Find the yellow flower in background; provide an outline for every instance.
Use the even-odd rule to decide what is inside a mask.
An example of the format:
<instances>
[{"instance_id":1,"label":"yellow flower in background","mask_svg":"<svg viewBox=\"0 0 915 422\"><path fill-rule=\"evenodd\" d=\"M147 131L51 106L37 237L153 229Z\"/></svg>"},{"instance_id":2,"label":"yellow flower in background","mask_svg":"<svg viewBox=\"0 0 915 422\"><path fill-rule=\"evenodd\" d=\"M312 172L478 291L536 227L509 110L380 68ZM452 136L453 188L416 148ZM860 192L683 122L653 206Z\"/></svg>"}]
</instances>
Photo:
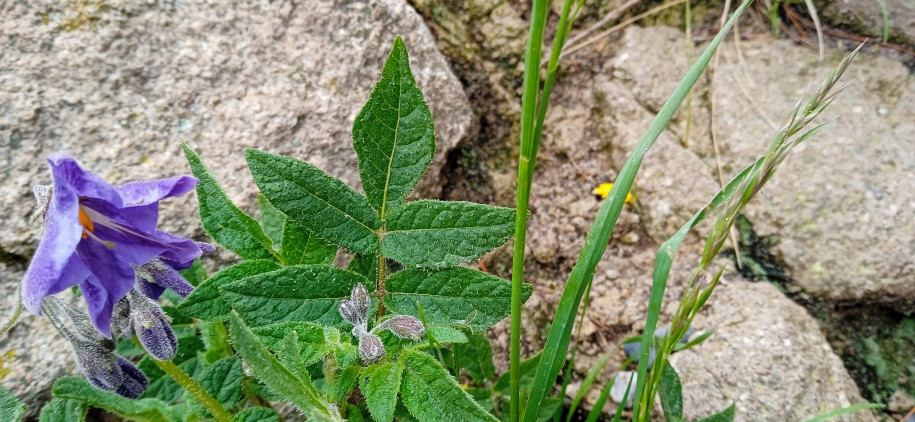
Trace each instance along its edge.
<instances>
[{"instance_id":1,"label":"yellow flower in background","mask_svg":"<svg viewBox=\"0 0 915 422\"><path fill-rule=\"evenodd\" d=\"M11 368L5 367L5 364L10 363L15 357L15 352L11 350L4 355L0 357L0 379L4 378L11 372Z\"/></svg>"},{"instance_id":2,"label":"yellow flower in background","mask_svg":"<svg viewBox=\"0 0 915 422\"><path fill-rule=\"evenodd\" d=\"M606 199L610 192L613 186L613 183L602 183L592 191L593 194L598 195L602 198ZM625 203L633 204L633 197L630 191L626 196Z\"/></svg>"}]
</instances>

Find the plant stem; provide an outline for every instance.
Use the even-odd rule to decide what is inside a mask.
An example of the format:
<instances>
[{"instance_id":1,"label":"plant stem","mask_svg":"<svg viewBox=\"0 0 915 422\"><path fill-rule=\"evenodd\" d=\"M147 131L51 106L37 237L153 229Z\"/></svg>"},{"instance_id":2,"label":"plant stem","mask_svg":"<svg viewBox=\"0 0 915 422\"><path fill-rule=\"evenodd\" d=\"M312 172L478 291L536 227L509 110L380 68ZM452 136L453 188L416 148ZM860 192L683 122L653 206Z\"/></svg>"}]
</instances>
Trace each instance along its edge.
<instances>
[{"instance_id":1,"label":"plant stem","mask_svg":"<svg viewBox=\"0 0 915 422\"><path fill-rule=\"evenodd\" d=\"M377 257L376 284L375 295L378 299L378 309L376 315L376 320L384 316L385 310L382 298L385 294L385 272L386 266L385 257L379 253ZM379 235L379 243L381 240L382 235Z\"/></svg>"},{"instance_id":2,"label":"plant stem","mask_svg":"<svg viewBox=\"0 0 915 422\"><path fill-rule=\"evenodd\" d=\"M24 307L23 306L21 295L21 286L18 286L16 293L17 300L12 314L8 320L0 328L0 334L4 333L13 327L13 326L18 319Z\"/></svg>"},{"instance_id":3,"label":"plant stem","mask_svg":"<svg viewBox=\"0 0 915 422\"><path fill-rule=\"evenodd\" d=\"M537 99L540 82L540 61L548 0L534 0L525 57L525 67L522 100L521 141L518 172L518 183L516 203L516 218L512 273L511 321L510 342L510 421L515 422L520 420L521 412L520 380L520 351L523 269L529 198L531 185L532 159L534 155L534 134L535 114L537 110Z\"/></svg>"},{"instance_id":4,"label":"plant stem","mask_svg":"<svg viewBox=\"0 0 915 422\"><path fill-rule=\"evenodd\" d=\"M186 373L176 365L170 361L160 361L151 359L156 365L170 376L183 388L188 392L196 399L213 415L215 420L219 422L231 422L233 418L231 414L213 397L205 391L201 385L195 381Z\"/></svg>"}]
</instances>

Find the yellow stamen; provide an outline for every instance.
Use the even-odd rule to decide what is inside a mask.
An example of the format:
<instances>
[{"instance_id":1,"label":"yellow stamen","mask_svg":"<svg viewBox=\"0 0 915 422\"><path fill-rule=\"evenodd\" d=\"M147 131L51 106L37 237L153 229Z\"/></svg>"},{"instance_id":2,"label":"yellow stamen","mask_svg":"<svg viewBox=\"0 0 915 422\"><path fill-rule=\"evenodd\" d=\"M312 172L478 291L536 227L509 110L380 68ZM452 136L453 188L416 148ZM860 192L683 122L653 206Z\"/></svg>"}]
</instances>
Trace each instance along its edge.
<instances>
[{"instance_id":1,"label":"yellow stamen","mask_svg":"<svg viewBox=\"0 0 915 422\"><path fill-rule=\"evenodd\" d=\"M79 212L78 216L79 222L84 228L84 231L82 234L82 238L84 239L88 238L88 234L85 231L88 230L88 232L94 233L94 225L92 221L89 217L83 210L82 208L79 208Z\"/></svg>"}]
</instances>

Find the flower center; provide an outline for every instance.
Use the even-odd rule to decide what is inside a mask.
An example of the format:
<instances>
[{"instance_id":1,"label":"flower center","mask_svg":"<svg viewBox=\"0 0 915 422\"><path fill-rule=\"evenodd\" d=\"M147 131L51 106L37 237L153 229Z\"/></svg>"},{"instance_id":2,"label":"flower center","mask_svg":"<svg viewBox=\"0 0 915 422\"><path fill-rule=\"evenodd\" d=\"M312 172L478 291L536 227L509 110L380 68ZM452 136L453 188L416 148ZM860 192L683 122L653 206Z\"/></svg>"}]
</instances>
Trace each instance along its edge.
<instances>
[{"instance_id":1,"label":"flower center","mask_svg":"<svg viewBox=\"0 0 915 422\"><path fill-rule=\"evenodd\" d=\"M79 223L83 226L82 239L91 238L103 244L110 249L113 249L115 246L114 242L108 241L104 241L94 234L95 230L95 226L93 221L83 207L80 205L78 217ZM97 217L102 217L102 223L104 226L104 217L90 209L86 208Z\"/></svg>"},{"instance_id":2,"label":"flower center","mask_svg":"<svg viewBox=\"0 0 915 422\"><path fill-rule=\"evenodd\" d=\"M94 233L95 230L93 221L89 217L80 206L78 215L79 223L85 228L82 234L82 238L85 239L89 237L89 233Z\"/></svg>"}]
</instances>

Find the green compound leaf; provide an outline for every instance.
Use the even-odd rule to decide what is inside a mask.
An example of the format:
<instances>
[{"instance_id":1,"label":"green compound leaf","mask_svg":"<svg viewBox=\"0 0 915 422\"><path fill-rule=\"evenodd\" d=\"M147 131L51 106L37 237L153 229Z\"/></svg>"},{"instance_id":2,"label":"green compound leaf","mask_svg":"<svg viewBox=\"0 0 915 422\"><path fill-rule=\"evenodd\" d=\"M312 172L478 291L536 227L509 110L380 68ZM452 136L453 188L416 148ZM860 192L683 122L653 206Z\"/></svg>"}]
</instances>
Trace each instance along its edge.
<instances>
[{"instance_id":1,"label":"green compound leaf","mask_svg":"<svg viewBox=\"0 0 915 422\"><path fill-rule=\"evenodd\" d=\"M310 380L298 378L288 369L281 364L277 359L257 338L234 312L230 317L230 333L235 349L248 365L259 380L276 393L289 401L305 414L309 421L343 422L336 410L330 409L329 405L320 398Z\"/></svg>"},{"instance_id":2,"label":"green compound leaf","mask_svg":"<svg viewBox=\"0 0 915 422\"><path fill-rule=\"evenodd\" d=\"M420 422L471 421L498 421L494 416L483 409L434 358L420 351L414 349L407 352L404 359L405 366L401 389L401 396L404 404L409 410Z\"/></svg>"},{"instance_id":3,"label":"green compound leaf","mask_svg":"<svg viewBox=\"0 0 915 422\"><path fill-rule=\"evenodd\" d=\"M375 231L381 227L381 221L364 197L341 181L330 176L318 168L294 158L272 154L248 148L245 153L248 165L254 177L255 182L270 202L290 219L297 221L313 233L330 243L340 245L358 253L373 253L379 246Z\"/></svg>"},{"instance_id":4,"label":"green compound leaf","mask_svg":"<svg viewBox=\"0 0 915 422\"><path fill-rule=\"evenodd\" d=\"M661 374L660 387L659 393L662 407L666 420L671 421L682 419L683 410L682 389L682 385L679 377L675 370L671 365L669 361L664 361L664 366Z\"/></svg>"},{"instance_id":5,"label":"green compound leaf","mask_svg":"<svg viewBox=\"0 0 915 422\"><path fill-rule=\"evenodd\" d=\"M260 221L264 234L270 239L275 247L281 243L286 217L270 203L263 194L258 194L257 198L260 215Z\"/></svg>"},{"instance_id":6,"label":"green compound leaf","mask_svg":"<svg viewBox=\"0 0 915 422\"><path fill-rule=\"evenodd\" d=\"M397 394L400 388L401 378L404 367L403 363L399 361L392 361L384 363L371 365L364 369L359 381L360 389L365 396L369 411L376 422L389 422L393 420L394 412L397 402Z\"/></svg>"},{"instance_id":7,"label":"green compound leaf","mask_svg":"<svg viewBox=\"0 0 915 422\"><path fill-rule=\"evenodd\" d=\"M282 232L282 240L281 255L285 265L313 264L332 264L337 252L337 248L319 239L308 231L304 225L292 220L287 220Z\"/></svg>"},{"instance_id":8,"label":"green compound leaf","mask_svg":"<svg viewBox=\"0 0 915 422\"><path fill-rule=\"evenodd\" d=\"M1 386L0 387L0 422L18 422L22 420L28 407L7 389Z\"/></svg>"},{"instance_id":9,"label":"green compound leaf","mask_svg":"<svg viewBox=\"0 0 915 422\"><path fill-rule=\"evenodd\" d=\"M411 73L406 48L401 38L397 37L382 72L382 78L375 86L368 101L355 119L353 130L353 146L357 154L361 180L369 202L384 218L389 211L397 207L417 184L431 161L435 151L435 138L432 115Z\"/></svg>"},{"instance_id":10,"label":"green compound leaf","mask_svg":"<svg viewBox=\"0 0 915 422\"><path fill-rule=\"evenodd\" d=\"M209 321L223 321L227 319L231 309L230 304L218 289L223 285L241 280L247 277L281 269L279 265L272 261L266 260L255 260L253 261L246 261L224 269L211 277L195 288L190 295L177 305L179 311L186 315L196 318Z\"/></svg>"},{"instance_id":11,"label":"green compound leaf","mask_svg":"<svg viewBox=\"0 0 915 422\"><path fill-rule=\"evenodd\" d=\"M81 377L67 376L57 380L53 385L52 392L55 397L63 399L71 399L84 402L94 407L100 408L119 415L128 420L140 422L172 422L167 404L157 399L128 399L114 393L103 391L94 387Z\"/></svg>"},{"instance_id":12,"label":"green compound leaf","mask_svg":"<svg viewBox=\"0 0 915 422\"><path fill-rule=\"evenodd\" d=\"M242 381L244 374L242 367L241 361L234 356L230 356L220 360L205 369L199 379L201 386L225 408L232 409L242 396Z\"/></svg>"},{"instance_id":13,"label":"green compound leaf","mask_svg":"<svg viewBox=\"0 0 915 422\"><path fill-rule=\"evenodd\" d=\"M511 283L495 276L475 270L458 267L431 272L418 269L402 270L392 275L386 282L388 293L383 299L385 305L396 313L418 316L417 301L421 305L429 322L453 325L467 325L477 332L487 329L504 318L509 314ZM533 291L531 285L523 284L523 300L527 300Z\"/></svg>"},{"instance_id":14,"label":"green compound leaf","mask_svg":"<svg viewBox=\"0 0 915 422\"><path fill-rule=\"evenodd\" d=\"M511 209L467 202L447 202L431 200L422 200L409 203L391 211L386 222L386 234L382 243L382 254L412 267L441 267L452 266L477 259L506 242L512 235L514 228L515 211Z\"/></svg>"},{"instance_id":15,"label":"green compound leaf","mask_svg":"<svg viewBox=\"0 0 915 422\"><path fill-rule=\"evenodd\" d=\"M468 374L477 382L481 382L495 377L495 368L493 362L493 353L491 345L485 334L480 333L470 335L468 343L459 343L454 345L456 354L459 360L458 364L465 369Z\"/></svg>"},{"instance_id":16,"label":"green compound leaf","mask_svg":"<svg viewBox=\"0 0 915 422\"><path fill-rule=\"evenodd\" d=\"M88 408L87 404L78 400L55 398L42 408L39 418L39 422L80 422L84 421Z\"/></svg>"},{"instance_id":17,"label":"green compound leaf","mask_svg":"<svg viewBox=\"0 0 915 422\"><path fill-rule=\"evenodd\" d=\"M281 347L284 347L283 342L287 335L292 332L297 333L297 340L299 344L299 355L304 365L308 365L318 362L321 358L328 350L329 346L325 343L325 329L324 327L306 322L299 322L292 321L252 328L253 333L271 350L279 351Z\"/></svg>"},{"instance_id":18,"label":"green compound leaf","mask_svg":"<svg viewBox=\"0 0 915 422\"><path fill-rule=\"evenodd\" d=\"M207 233L217 242L245 259L275 259L272 250L272 241L264 233L257 221L240 210L234 205L202 162L198 154L184 143L182 147L195 177L199 179L196 189L199 203L199 211L202 224Z\"/></svg>"},{"instance_id":19,"label":"green compound leaf","mask_svg":"<svg viewBox=\"0 0 915 422\"><path fill-rule=\"evenodd\" d=\"M358 283L368 286L372 285L367 279L353 272L328 265L302 265L285 267L276 271L252 276L223 286L219 290L227 299L235 310L249 323L254 326L259 326L288 321L312 322L325 325L335 325L342 321L338 308L340 300L349 297L353 287Z\"/></svg>"},{"instance_id":20,"label":"green compound leaf","mask_svg":"<svg viewBox=\"0 0 915 422\"><path fill-rule=\"evenodd\" d=\"M252 407L244 410L235 415L232 422L280 422L280 416L275 409L261 407Z\"/></svg>"}]
</instances>

